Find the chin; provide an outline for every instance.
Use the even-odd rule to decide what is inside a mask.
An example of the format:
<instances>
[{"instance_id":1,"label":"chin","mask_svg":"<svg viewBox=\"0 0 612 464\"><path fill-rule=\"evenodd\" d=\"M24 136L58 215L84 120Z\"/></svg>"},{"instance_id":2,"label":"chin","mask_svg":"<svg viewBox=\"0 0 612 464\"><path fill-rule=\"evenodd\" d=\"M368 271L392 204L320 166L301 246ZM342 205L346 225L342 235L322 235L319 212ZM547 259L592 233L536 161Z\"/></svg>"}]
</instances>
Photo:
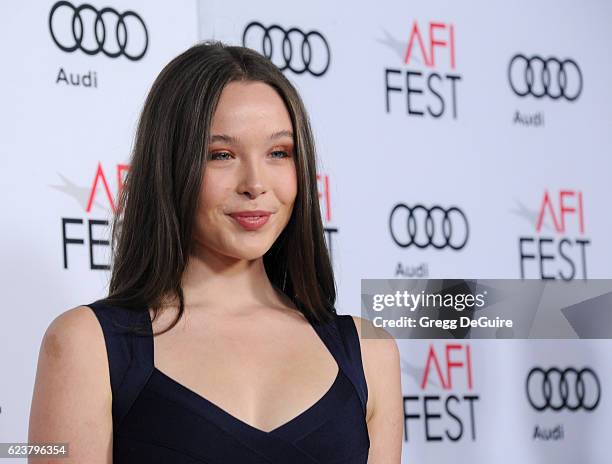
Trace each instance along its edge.
<instances>
[{"instance_id":1,"label":"chin","mask_svg":"<svg viewBox=\"0 0 612 464\"><path fill-rule=\"evenodd\" d=\"M244 254L234 255L235 258L242 260L252 261L255 260L262 258L265 253L266 252L261 252L263 253L256 253Z\"/></svg>"},{"instance_id":2,"label":"chin","mask_svg":"<svg viewBox=\"0 0 612 464\"><path fill-rule=\"evenodd\" d=\"M234 251L231 255L238 259L253 260L261 258L270 248L270 246L264 246L260 247L247 247L239 249Z\"/></svg>"}]
</instances>

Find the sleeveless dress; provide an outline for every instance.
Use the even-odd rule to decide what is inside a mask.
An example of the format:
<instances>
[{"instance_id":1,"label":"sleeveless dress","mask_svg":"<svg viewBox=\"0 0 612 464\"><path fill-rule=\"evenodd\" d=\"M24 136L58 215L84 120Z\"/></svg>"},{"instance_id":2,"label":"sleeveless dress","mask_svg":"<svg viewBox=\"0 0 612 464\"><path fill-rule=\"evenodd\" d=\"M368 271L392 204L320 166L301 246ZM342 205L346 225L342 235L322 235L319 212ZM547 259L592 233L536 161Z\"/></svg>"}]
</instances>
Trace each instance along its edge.
<instances>
[{"instance_id":1,"label":"sleeveless dress","mask_svg":"<svg viewBox=\"0 0 612 464\"><path fill-rule=\"evenodd\" d=\"M103 304L97 301L88 305L94 312L102 328L106 344L112 393L113 439L113 464L198 463L221 464L273 463L310 464L320 463L349 464L366 464L370 443L365 419L368 392L361 358L359 337L351 315L335 315L332 321L325 323L310 322L313 327L337 362L339 369L333 384L321 398L299 415L268 432L249 425L165 374L154 366L154 356L151 320L147 308L138 311ZM131 334L124 328L142 326L148 335Z\"/></svg>"}]
</instances>

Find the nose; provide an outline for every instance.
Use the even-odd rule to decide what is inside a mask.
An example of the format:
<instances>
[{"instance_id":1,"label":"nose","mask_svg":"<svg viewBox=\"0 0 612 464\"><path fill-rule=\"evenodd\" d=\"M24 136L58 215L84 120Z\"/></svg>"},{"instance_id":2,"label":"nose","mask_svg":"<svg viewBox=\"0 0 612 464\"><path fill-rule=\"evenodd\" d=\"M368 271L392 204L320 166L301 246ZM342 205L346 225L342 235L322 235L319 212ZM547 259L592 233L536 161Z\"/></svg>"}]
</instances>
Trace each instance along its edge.
<instances>
[{"instance_id":1,"label":"nose","mask_svg":"<svg viewBox=\"0 0 612 464\"><path fill-rule=\"evenodd\" d=\"M247 195L250 199L254 199L266 191L265 174L262 167L260 166L257 158L255 156L251 157L247 157L244 161L240 181L238 187L239 193Z\"/></svg>"}]
</instances>

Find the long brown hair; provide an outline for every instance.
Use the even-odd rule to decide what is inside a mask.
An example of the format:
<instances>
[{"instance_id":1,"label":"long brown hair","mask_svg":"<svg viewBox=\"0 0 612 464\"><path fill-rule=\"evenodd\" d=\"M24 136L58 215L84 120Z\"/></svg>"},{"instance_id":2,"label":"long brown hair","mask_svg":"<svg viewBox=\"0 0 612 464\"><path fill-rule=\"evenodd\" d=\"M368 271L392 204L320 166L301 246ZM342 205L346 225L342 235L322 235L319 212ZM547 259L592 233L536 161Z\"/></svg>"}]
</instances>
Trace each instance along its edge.
<instances>
[{"instance_id":1,"label":"long brown hair","mask_svg":"<svg viewBox=\"0 0 612 464\"><path fill-rule=\"evenodd\" d=\"M206 41L194 45L168 63L153 83L143 107L138 125L128 173L119 195L117 211L113 219L111 240L112 267L108 296L99 302L139 310L153 309L155 320L169 295L178 300L179 312L173 323L160 334L175 326L184 313L184 297L180 281L190 253L194 220L206 162L211 122L223 88L231 81L261 81L273 87L283 99L293 123L298 190L291 218L279 237L263 257L266 272L273 286L282 291L311 322L327 322L335 313L336 288L330 257L325 243L318 198L314 139L305 107L296 89L271 61L253 50L216 41Z\"/></svg>"}]
</instances>

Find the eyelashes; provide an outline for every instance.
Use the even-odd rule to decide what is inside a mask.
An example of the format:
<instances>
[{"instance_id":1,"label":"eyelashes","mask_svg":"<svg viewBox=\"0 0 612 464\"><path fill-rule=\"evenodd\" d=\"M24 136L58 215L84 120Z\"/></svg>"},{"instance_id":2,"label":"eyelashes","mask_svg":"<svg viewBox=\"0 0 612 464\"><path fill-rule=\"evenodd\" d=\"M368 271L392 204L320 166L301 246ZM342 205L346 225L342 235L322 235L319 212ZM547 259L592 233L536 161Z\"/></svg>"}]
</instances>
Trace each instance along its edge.
<instances>
[{"instance_id":1,"label":"eyelashes","mask_svg":"<svg viewBox=\"0 0 612 464\"><path fill-rule=\"evenodd\" d=\"M208 160L215 161L223 161L231 159L233 156L230 152L226 151L218 151L216 152L209 153ZM283 156L272 156L273 159L284 159L292 157L292 152L287 150L274 150L269 154L274 155L279 154Z\"/></svg>"},{"instance_id":2,"label":"eyelashes","mask_svg":"<svg viewBox=\"0 0 612 464\"><path fill-rule=\"evenodd\" d=\"M291 155L289 152L282 150L278 150L271 152L272 154L277 153L279 153L285 155L280 158L280 159L284 158L288 158L292 156Z\"/></svg>"},{"instance_id":3,"label":"eyelashes","mask_svg":"<svg viewBox=\"0 0 612 464\"><path fill-rule=\"evenodd\" d=\"M230 159L228 158L220 158L221 156L226 155L231 155L227 152L218 152L214 153L210 153L208 157L209 160L221 160Z\"/></svg>"}]
</instances>

